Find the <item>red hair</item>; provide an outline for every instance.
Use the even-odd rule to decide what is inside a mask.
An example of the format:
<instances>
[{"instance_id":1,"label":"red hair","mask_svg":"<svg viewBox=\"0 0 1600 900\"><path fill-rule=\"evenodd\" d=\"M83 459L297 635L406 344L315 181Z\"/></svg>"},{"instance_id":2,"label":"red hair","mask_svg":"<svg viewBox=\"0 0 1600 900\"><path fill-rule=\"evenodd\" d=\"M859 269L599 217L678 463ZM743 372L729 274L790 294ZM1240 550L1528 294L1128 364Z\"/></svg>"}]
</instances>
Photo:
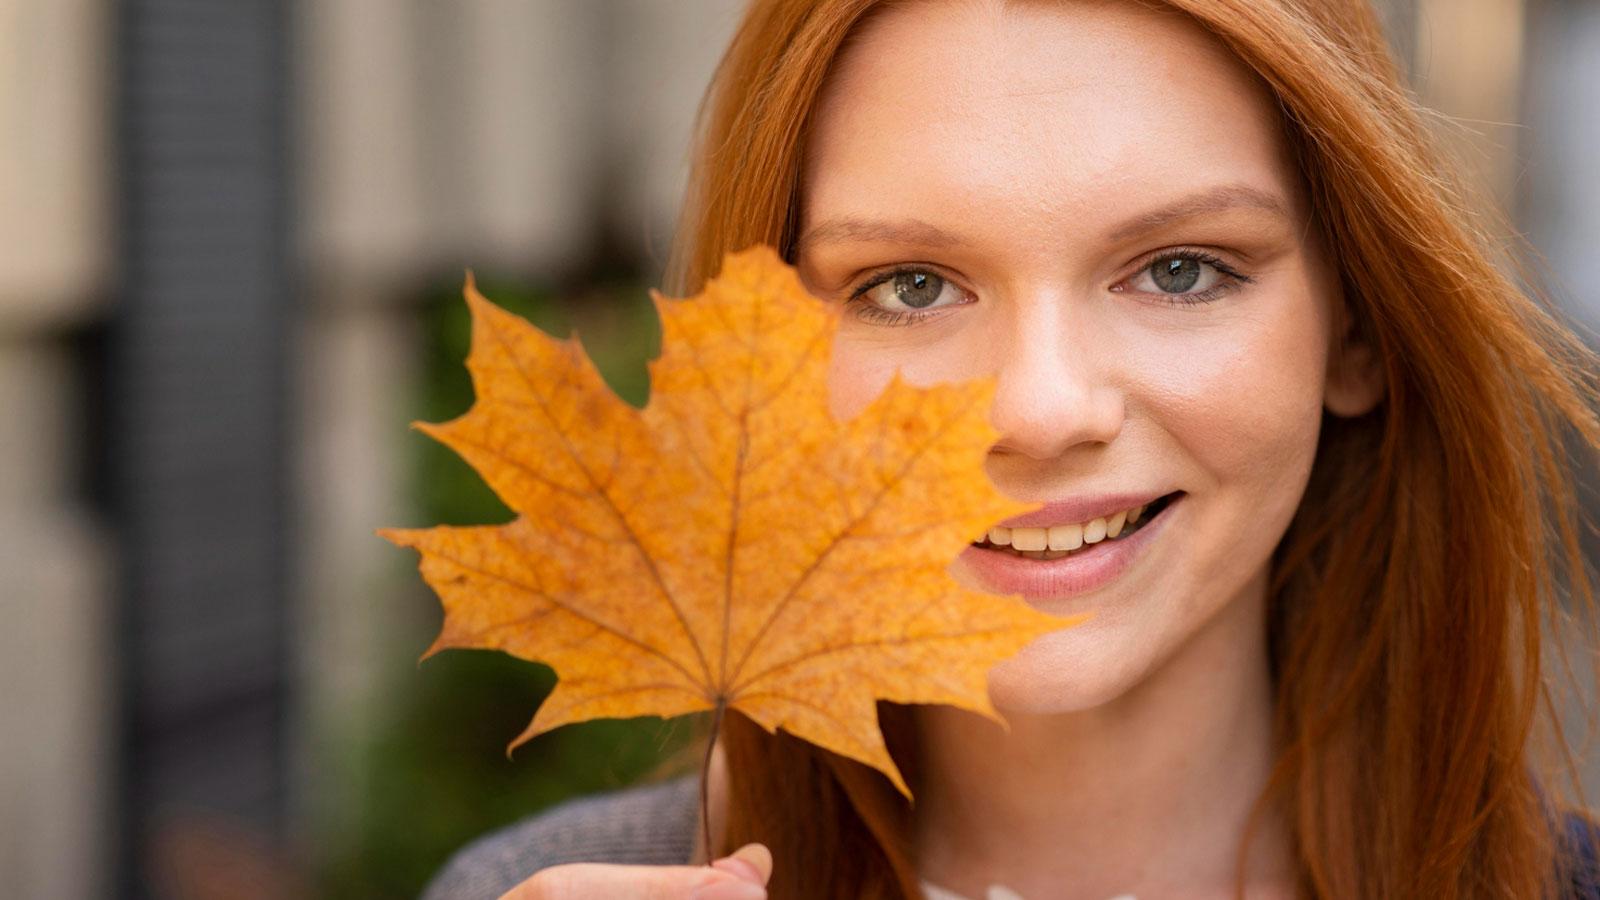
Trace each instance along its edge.
<instances>
[{"instance_id":1,"label":"red hair","mask_svg":"<svg viewBox=\"0 0 1600 900\"><path fill-rule=\"evenodd\" d=\"M1499 224L1463 186L1427 137L1422 114L1405 90L1374 12L1365 0L1168 0L1229 46L1277 95L1320 229L1350 304L1354 333L1384 360L1387 395L1373 412L1357 418L1325 417L1313 473L1301 506L1272 558L1268 608L1278 761L1257 812L1276 807L1287 817L1304 895L1316 897L1542 897L1557 891L1556 812L1546 765L1532 755L1536 724L1549 723L1555 749L1566 750L1547 694L1541 627L1560 624L1563 595L1589 613L1595 596L1579 545L1579 514L1563 442L1600 450L1600 365L1545 300L1522 290L1496 259ZM676 296L696 294L729 251L768 242L793 261L803 148L815 104L831 63L878 0L755 0L749 8L702 105L689 191L667 279ZM724 722L730 806L717 855L752 840L768 843L776 857L771 897L920 896L910 845L910 809L880 776L854 763L733 714ZM908 707L879 704L886 741L908 779L915 779L916 757ZM1561 771L1578 791L1576 767L1567 753Z\"/></svg>"}]
</instances>

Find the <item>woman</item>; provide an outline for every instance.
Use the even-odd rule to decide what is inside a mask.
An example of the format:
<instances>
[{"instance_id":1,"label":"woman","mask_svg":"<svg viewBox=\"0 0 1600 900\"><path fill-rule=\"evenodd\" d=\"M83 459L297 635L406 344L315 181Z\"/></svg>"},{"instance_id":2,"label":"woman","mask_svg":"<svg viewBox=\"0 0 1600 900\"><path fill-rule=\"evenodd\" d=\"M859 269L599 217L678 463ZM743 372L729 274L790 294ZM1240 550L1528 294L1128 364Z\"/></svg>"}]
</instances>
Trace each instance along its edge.
<instances>
[{"instance_id":1,"label":"woman","mask_svg":"<svg viewBox=\"0 0 1600 900\"><path fill-rule=\"evenodd\" d=\"M990 476L1005 493L1051 504L1044 520L994 532L953 566L955 578L1063 612L1095 608L1091 624L1046 636L991 672L991 692L1012 731L951 708L880 706L885 734L919 801L913 812L878 775L735 716L722 736L712 815L715 867L616 864L689 861L599 849L606 817L635 818L640 840L693 840L692 793L675 788L621 794L546 818L465 852L434 888L439 897L499 866L499 887L522 897L982 896L997 885L1024 897L1545 897L1599 889L1578 865L1595 843L1583 820L1562 811L1530 736L1541 710L1540 624L1557 616L1562 590L1590 605L1560 441L1566 427L1597 448L1595 357L1493 264L1490 234L1427 145L1366 0L912 0L756 0L710 91L671 288L693 294L728 252L762 241L779 247L814 294L846 305L831 373L839 413L861 409L898 369L914 382L996 375ZM582 866L540 851L560 834Z\"/></svg>"}]
</instances>

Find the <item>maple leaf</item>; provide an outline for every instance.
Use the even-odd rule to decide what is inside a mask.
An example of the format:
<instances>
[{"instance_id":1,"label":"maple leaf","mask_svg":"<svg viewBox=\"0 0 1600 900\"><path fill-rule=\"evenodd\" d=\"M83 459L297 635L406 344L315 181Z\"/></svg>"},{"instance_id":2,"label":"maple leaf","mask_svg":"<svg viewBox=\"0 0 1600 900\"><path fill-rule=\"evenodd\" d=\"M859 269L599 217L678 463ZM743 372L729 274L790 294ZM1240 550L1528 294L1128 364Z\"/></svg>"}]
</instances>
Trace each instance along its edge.
<instances>
[{"instance_id":1,"label":"maple leaf","mask_svg":"<svg viewBox=\"0 0 1600 900\"><path fill-rule=\"evenodd\" d=\"M446 648L492 648L552 666L559 682L510 749L543 732L581 720L690 713L735 708L771 732L777 728L882 771L908 799L911 793L887 751L876 721L876 701L953 704L1000 720L987 694L987 670L1038 636L1076 622L1037 611L1019 599L966 589L949 576L948 565L972 539L1003 518L1034 508L998 493L982 466L996 434L987 421L993 379L917 388L896 377L870 406L846 423L828 411L826 374L838 310L813 297L769 246L727 255L722 272L695 299L672 300L651 292L662 326L662 354L650 363L651 397L642 411L622 401L606 386L575 337L558 341L482 298L469 277L464 291L474 322L468 363L477 399L467 414L445 424L414 423L470 463L518 516L504 525L379 530L380 536L421 551L420 572L443 601L445 624L425 657Z\"/></svg>"}]
</instances>

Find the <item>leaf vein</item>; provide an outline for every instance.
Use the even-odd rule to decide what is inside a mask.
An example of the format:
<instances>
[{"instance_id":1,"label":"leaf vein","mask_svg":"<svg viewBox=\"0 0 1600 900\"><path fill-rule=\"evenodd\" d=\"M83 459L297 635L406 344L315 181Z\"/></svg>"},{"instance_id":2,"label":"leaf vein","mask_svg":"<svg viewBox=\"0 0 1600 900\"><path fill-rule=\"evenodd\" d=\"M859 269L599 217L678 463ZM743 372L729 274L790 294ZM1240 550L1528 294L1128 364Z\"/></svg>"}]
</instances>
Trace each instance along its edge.
<instances>
[{"instance_id":1,"label":"leaf vein","mask_svg":"<svg viewBox=\"0 0 1600 900\"><path fill-rule=\"evenodd\" d=\"M553 424L565 450L621 525L629 541L639 553L663 598L671 608L700 663L707 683L712 680L709 665L680 605L668 587L653 558L645 548L642 540L608 492L597 485L595 476L585 464L543 395L539 393L536 383L498 327L490 329L490 333L500 345L517 373L539 405L546 418ZM575 376L576 364L567 368L565 377L569 379Z\"/></svg>"},{"instance_id":2,"label":"leaf vein","mask_svg":"<svg viewBox=\"0 0 1600 900\"><path fill-rule=\"evenodd\" d=\"M954 416L939 425L928 438L909 453L899 471L876 492L864 511L845 525L819 552L780 599L744 650L731 678L736 682L746 662L789 603L811 576L857 524L865 520L890 493L901 483L917 460L943 437L960 416Z\"/></svg>"}]
</instances>

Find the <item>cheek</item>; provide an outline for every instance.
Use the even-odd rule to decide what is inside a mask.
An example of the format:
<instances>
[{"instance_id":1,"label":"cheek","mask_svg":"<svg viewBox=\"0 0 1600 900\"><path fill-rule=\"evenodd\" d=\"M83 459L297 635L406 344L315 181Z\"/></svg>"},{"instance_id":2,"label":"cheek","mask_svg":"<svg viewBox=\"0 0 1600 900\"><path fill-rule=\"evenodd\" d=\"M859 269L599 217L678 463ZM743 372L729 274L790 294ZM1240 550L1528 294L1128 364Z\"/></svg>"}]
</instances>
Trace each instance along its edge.
<instances>
[{"instance_id":1,"label":"cheek","mask_svg":"<svg viewBox=\"0 0 1600 900\"><path fill-rule=\"evenodd\" d=\"M829 366L828 379L830 410L837 420L846 421L857 416L887 385L896 369L896 361L872 352L842 331L835 339Z\"/></svg>"},{"instance_id":2,"label":"cheek","mask_svg":"<svg viewBox=\"0 0 1600 900\"><path fill-rule=\"evenodd\" d=\"M1151 341L1147 335L1137 373L1144 386L1132 393L1148 397L1152 415L1181 454L1199 469L1196 491L1207 488L1268 489L1288 473L1304 465L1315 448L1324 386L1325 346L1315 317L1295 313L1298 303L1283 309L1266 309L1191 335L1170 335Z\"/></svg>"},{"instance_id":3,"label":"cheek","mask_svg":"<svg viewBox=\"0 0 1600 900\"><path fill-rule=\"evenodd\" d=\"M1169 573L1177 590L1158 630L1167 631L1166 643L1179 644L1260 576L1301 502L1314 460L1320 430L1326 363L1326 327L1311 293L1257 297L1255 305L1238 307L1237 316L1219 317L1187 336L1174 334L1149 343L1153 352L1140 354L1145 381L1133 394L1146 397L1157 432L1168 445L1163 451L1178 467L1173 474L1192 493L1181 542L1175 543Z\"/></svg>"},{"instance_id":4,"label":"cheek","mask_svg":"<svg viewBox=\"0 0 1600 900\"><path fill-rule=\"evenodd\" d=\"M992 372L993 362L984 351L984 341L978 328L951 328L949 323L895 327L843 322L832 346L828 377L830 410L837 420L852 419L881 394L897 370L908 383L919 386L974 378Z\"/></svg>"}]
</instances>

